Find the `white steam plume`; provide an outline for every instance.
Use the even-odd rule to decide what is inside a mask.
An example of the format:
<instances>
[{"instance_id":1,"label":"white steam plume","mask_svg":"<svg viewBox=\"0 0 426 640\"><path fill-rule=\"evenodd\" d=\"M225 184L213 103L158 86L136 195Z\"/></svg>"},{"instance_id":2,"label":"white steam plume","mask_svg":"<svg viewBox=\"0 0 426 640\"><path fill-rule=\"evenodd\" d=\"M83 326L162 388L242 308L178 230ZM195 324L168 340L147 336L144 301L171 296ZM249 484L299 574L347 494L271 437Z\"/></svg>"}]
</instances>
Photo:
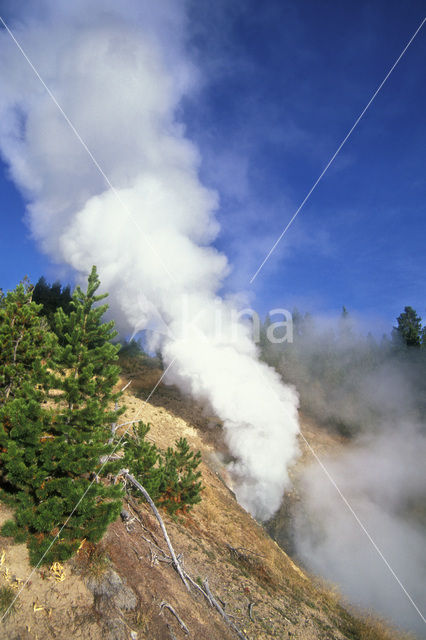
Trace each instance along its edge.
<instances>
[{"instance_id":1,"label":"white steam plume","mask_svg":"<svg viewBox=\"0 0 426 640\"><path fill-rule=\"evenodd\" d=\"M426 438L419 425L405 422L390 427L384 425L382 433L363 435L340 456L324 461L330 473L423 615L425 610L426 561L425 496L426 472L424 462L426 455ZM339 585L351 602L367 609L373 609L391 620L397 625L416 633L419 638L426 638L426 629L424 621L390 573L387 567L356 523L343 501L337 499L335 490L318 465L314 464L302 473L301 499L296 509L294 529L298 557L312 570Z\"/></svg>"},{"instance_id":2,"label":"white steam plume","mask_svg":"<svg viewBox=\"0 0 426 640\"><path fill-rule=\"evenodd\" d=\"M41 247L56 260L68 263L83 275L96 263L121 328L132 331L146 327L159 311L176 339L165 338L162 348L167 364L175 360L168 379L209 404L224 422L228 445L236 458L237 495L241 503L259 518L267 518L278 508L287 478L287 465L297 452L297 397L291 387L283 387L276 372L257 360L256 350L243 325L230 321L229 305L216 296L229 269L225 256L210 246L219 231L214 212L218 204L217 193L205 188L198 179L199 159L197 148L188 140L176 114L182 99L200 80L184 53L185 16L182 2L164 0L160 3L136 2L46 0L32 4L37 16L16 8L6 16L15 35L117 191L111 190L6 31L0 32L0 62L2 89L0 100L0 147L14 180L28 199L29 224ZM219 312L223 325L220 337L215 336L213 319ZM181 331L187 317L197 317L196 328Z\"/></svg>"}]
</instances>

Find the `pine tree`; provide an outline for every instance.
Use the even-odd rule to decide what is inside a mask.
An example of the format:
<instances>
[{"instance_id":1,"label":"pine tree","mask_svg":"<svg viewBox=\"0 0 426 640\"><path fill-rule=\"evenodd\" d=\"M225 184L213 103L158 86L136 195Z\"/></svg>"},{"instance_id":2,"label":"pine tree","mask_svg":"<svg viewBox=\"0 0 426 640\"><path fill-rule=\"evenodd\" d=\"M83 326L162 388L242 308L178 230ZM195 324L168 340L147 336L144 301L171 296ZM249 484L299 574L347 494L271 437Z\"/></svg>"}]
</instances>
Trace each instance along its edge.
<instances>
[{"instance_id":1,"label":"pine tree","mask_svg":"<svg viewBox=\"0 0 426 640\"><path fill-rule=\"evenodd\" d=\"M164 453L144 439L150 427L141 422L134 427L135 437L130 436L121 444L110 432L123 410L112 409L121 395L113 392L120 372L116 364L119 347L110 342L116 335L113 322L101 322L108 305L98 304L106 295L95 295L100 283L94 266L85 293L77 286L71 302L72 311L67 315L60 307L54 317L55 336L39 315L40 307L31 301L31 287L23 284L0 300L0 488L0 497L15 507L14 519L4 523L1 534L14 536L17 541L28 541L31 563L36 564L68 559L78 548L83 538L95 542L101 538L107 527L120 513L123 486L109 483L108 475L128 466L152 496L172 514L189 509L200 500L200 454L191 452L186 439L181 439ZM109 457L118 443L124 458L112 461Z\"/></svg>"},{"instance_id":2,"label":"pine tree","mask_svg":"<svg viewBox=\"0 0 426 640\"><path fill-rule=\"evenodd\" d=\"M398 326L394 328L394 336L403 342L407 347L420 347L422 338L422 331L421 318L411 306L406 306L403 313L400 314L397 319Z\"/></svg>"},{"instance_id":3,"label":"pine tree","mask_svg":"<svg viewBox=\"0 0 426 640\"><path fill-rule=\"evenodd\" d=\"M46 368L41 365L42 361L51 353L55 342L53 333L46 331L47 326L38 315L41 307L33 302L32 297L33 290L30 284L25 280L14 289L1 298L0 311L0 405L20 394L24 390L22 385L29 380L37 381L39 384L46 381Z\"/></svg>"},{"instance_id":4,"label":"pine tree","mask_svg":"<svg viewBox=\"0 0 426 640\"><path fill-rule=\"evenodd\" d=\"M174 448L170 447L164 452L145 439L151 426L140 421L135 427L135 437L129 437L125 447L125 455L123 461L123 465L130 468L132 473L148 492L153 501L165 508L170 514L174 515L179 512L185 513L201 500L202 483L201 478L201 473L198 469L201 462L201 454L190 450L189 444L184 437L177 440Z\"/></svg>"},{"instance_id":5,"label":"pine tree","mask_svg":"<svg viewBox=\"0 0 426 640\"><path fill-rule=\"evenodd\" d=\"M94 306L106 296L96 296L99 280L94 266L89 277L87 293L77 287L72 298L72 310L69 316L60 308L55 315L55 327L61 341L49 363L50 369L57 372L50 382L57 391L50 400L55 403L48 409L41 406L36 398L25 407L17 406L11 417L14 437L5 454L8 471L7 480L17 488L15 522L6 523L2 533L28 537L31 561L35 564L43 557L43 562L70 557L84 538L94 542L101 538L109 523L117 517L121 507L122 487L108 485L101 480L107 473L118 469L118 462L103 464L112 450L110 425L117 421L118 412L110 408L117 398L112 389L118 379L119 370L116 364L118 347L109 342L115 335L112 322L101 323L108 305ZM52 542L60 532L59 538L44 557ZM91 477L97 477L97 482L91 481Z\"/></svg>"},{"instance_id":6,"label":"pine tree","mask_svg":"<svg viewBox=\"0 0 426 640\"><path fill-rule=\"evenodd\" d=\"M160 502L172 515L180 510L185 512L201 500L200 492L202 488L202 484L200 480L202 474L197 469L201 461L201 456L200 452L192 452L185 438L181 438L175 442L175 450L171 446L166 450L161 466Z\"/></svg>"},{"instance_id":7,"label":"pine tree","mask_svg":"<svg viewBox=\"0 0 426 640\"><path fill-rule=\"evenodd\" d=\"M50 326L53 327L54 315L58 308L61 308L68 314L71 310L70 306L71 298L70 286L62 287L61 283L57 281L50 285L44 276L42 276L35 285L33 293L33 300L37 303L43 305L40 311L41 315L45 316Z\"/></svg>"},{"instance_id":8,"label":"pine tree","mask_svg":"<svg viewBox=\"0 0 426 640\"><path fill-rule=\"evenodd\" d=\"M43 406L51 378L46 359L52 355L56 346L56 338L47 328L45 321L38 314L41 307L32 301L32 286L25 280L14 289L2 297L0 307L0 494L2 499L9 502L14 506L18 504L25 505L24 510L32 504L27 495L27 483L37 476L38 459L36 453L38 442L49 421L49 412Z\"/></svg>"},{"instance_id":9,"label":"pine tree","mask_svg":"<svg viewBox=\"0 0 426 640\"><path fill-rule=\"evenodd\" d=\"M123 461L123 468L130 468L132 473L144 487L154 501L157 501L161 493L162 476L161 453L155 444L147 441L146 437L150 429L150 425L141 422L134 425L134 432L133 437L129 437L124 448L125 454Z\"/></svg>"}]
</instances>

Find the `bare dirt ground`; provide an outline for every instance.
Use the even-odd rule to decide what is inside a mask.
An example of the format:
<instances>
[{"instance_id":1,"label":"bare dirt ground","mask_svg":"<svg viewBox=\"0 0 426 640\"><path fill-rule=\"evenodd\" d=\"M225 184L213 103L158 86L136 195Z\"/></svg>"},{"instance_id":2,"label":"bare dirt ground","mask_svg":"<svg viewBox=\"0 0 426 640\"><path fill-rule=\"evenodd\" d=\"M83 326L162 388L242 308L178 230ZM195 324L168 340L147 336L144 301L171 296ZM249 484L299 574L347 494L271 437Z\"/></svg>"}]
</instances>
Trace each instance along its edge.
<instances>
[{"instance_id":1,"label":"bare dirt ground","mask_svg":"<svg viewBox=\"0 0 426 640\"><path fill-rule=\"evenodd\" d=\"M241 634L250 640L282 639L315 640L383 640L402 637L380 624L361 621L342 607L337 596L304 573L253 518L238 505L230 487L230 480L217 452L227 453L221 438L221 423L172 388L161 385L149 404L144 399L162 373L152 369L145 372L139 371L123 399L127 409L120 421L142 420L152 425L148 435L159 447L167 447L180 437L186 437L190 445L202 453L203 500L186 516L174 520L162 514L176 553L182 554L184 568L196 583L201 585L207 577L211 590ZM0 625L1 640L87 639L126 640L178 640L189 637L199 640L229 640L239 637L194 586L189 594L174 568L165 559L168 551L158 523L147 505L133 497L123 505L131 517L126 521L119 520L110 526L102 542L95 548L84 545L76 558L64 564L56 574L48 567L31 572L25 546L13 544L10 539L0 537L0 587L9 586L17 593L31 573L30 580L21 592L14 611ZM307 422L304 435L314 442L317 451L343 445ZM3 521L11 515L4 506L0 506L0 517ZM185 626L185 630L167 605L173 608ZM120 383L123 387L127 380L124 375Z\"/></svg>"},{"instance_id":2,"label":"bare dirt ground","mask_svg":"<svg viewBox=\"0 0 426 640\"><path fill-rule=\"evenodd\" d=\"M66 566L62 571L55 573L47 568L33 572L29 562L26 546L14 544L10 539L0 537L0 587L11 587L19 597L14 605L15 609L0 625L0 638L20 640L62 637L101 640L102 636L100 628L95 621L90 621L93 602L93 597L80 577L72 573L70 567ZM0 526L11 516L12 512L3 505L0 505ZM64 628L70 635L64 636Z\"/></svg>"}]
</instances>

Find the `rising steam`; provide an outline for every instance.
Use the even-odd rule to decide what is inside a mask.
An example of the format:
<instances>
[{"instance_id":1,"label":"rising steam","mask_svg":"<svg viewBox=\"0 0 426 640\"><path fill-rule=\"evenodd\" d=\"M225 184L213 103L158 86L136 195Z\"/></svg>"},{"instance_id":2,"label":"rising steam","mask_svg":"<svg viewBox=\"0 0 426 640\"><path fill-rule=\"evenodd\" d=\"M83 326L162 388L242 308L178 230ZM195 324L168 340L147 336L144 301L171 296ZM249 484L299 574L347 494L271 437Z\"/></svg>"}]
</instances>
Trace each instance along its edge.
<instances>
[{"instance_id":1,"label":"rising steam","mask_svg":"<svg viewBox=\"0 0 426 640\"><path fill-rule=\"evenodd\" d=\"M28 199L28 223L41 248L58 261L71 265L83 278L93 264L97 264L104 286L110 293L114 314L121 329L130 332L145 328L159 313L170 329L161 344L166 364L175 360L167 379L209 404L224 422L227 443L236 459L234 467L238 500L256 516L267 518L278 508L287 478L287 466L296 453L297 397L292 388L283 386L274 370L257 360L256 350L243 325L233 326L228 305L217 294L229 270L226 257L210 245L219 231L214 213L218 205L217 194L203 186L198 177L200 158L196 147L187 138L177 115L182 100L201 80L184 53L185 15L181 1L137 2L43 0L37 4L37 17L17 8L5 16L31 60L116 189L111 189L7 33L0 33L0 65L3 89L0 98L0 147L13 179ZM219 314L222 320L220 336L214 334L214 319ZM188 317L197 321L188 329Z\"/></svg>"},{"instance_id":2,"label":"rising steam","mask_svg":"<svg viewBox=\"0 0 426 640\"><path fill-rule=\"evenodd\" d=\"M274 355L282 374L298 388L302 408L320 425L337 429L350 438L343 448L331 448L328 456L314 443L314 448L328 471L414 602L414 606L349 510L316 460L310 456L311 463L298 468L294 483L299 499L284 508L291 509L290 530L286 529L287 518L281 518L282 529L274 532L293 544L296 555L309 569L338 585L351 602L368 610L373 609L399 626L416 633L416 637L426 638L425 611L426 559L426 465L426 359L424 350L410 349L394 340L375 341L371 336L363 337L363 328L351 316L336 321L310 318L298 327L303 336L297 338L297 322L295 322L295 343L281 346L281 353L275 353L280 345L268 345L266 356L271 362Z\"/></svg>"},{"instance_id":3,"label":"rising steam","mask_svg":"<svg viewBox=\"0 0 426 640\"><path fill-rule=\"evenodd\" d=\"M363 435L338 458L324 460L330 473L417 606L424 616L424 589L426 582L426 564L424 551L426 544L425 511L425 473L426 439L419 425L405 421L392 426L384 425L381 433ZM312 465L302 473L301 499L296 511L294 525L295 542L298 556L313 571L340 585L342 591L352 602L366 609L373 609L393 621L396 625L414 632L421 638L426 638L424 621L357 524L343 502L337 498L335 490L318 466Z\"/></svg>"}]
</instances>

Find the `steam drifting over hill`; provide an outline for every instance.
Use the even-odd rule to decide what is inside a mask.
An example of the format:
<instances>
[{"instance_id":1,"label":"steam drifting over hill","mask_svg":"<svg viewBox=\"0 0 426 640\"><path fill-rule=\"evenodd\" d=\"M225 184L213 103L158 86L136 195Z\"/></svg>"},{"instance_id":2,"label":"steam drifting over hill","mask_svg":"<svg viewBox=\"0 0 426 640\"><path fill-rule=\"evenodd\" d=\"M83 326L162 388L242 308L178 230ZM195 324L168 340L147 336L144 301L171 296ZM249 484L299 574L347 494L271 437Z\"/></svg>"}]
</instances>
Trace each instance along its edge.
<instances>
[{"instance_id":1,"label":"steam drifting over hill","mask_svg":"<svg viewBox=\"0 0 426 640\"><path fill-rule=\"evenodd\" d=\"M113 312L124 332L138 331L163 318L169 330L159 341L168 370L167 378L210 406L224 422L227 442L236 460L233 464L238 500L258 517L267 518L278 508L287 478L287 466L297 452L297 395L291 387L282 384L277 373L260 361L245 326L231 321L230 304L217 296L229 268L226 257L211 245L219 230L215 215L219 195L203 186L198 177L200 160L197 148L185 136L185 130L177 115L182 100L200 81L198 72L185 53L185 15L182 2L167 1L157 5L148 2L99 0L90 3L47 0L37 4L37 16L28 8L14 8L5 16L31 61L59 103L60 110L6 31L0 34L0 62L3 88L0 100L0 147L13 179L28 199L28 222L39 245L56 260L72 266L82 277L96 263L104 286L111 294ZM223 326L217 337L215 323L219 314ZM188 328L188 316L195 323Z\"/></svg>"}]
</instances>

